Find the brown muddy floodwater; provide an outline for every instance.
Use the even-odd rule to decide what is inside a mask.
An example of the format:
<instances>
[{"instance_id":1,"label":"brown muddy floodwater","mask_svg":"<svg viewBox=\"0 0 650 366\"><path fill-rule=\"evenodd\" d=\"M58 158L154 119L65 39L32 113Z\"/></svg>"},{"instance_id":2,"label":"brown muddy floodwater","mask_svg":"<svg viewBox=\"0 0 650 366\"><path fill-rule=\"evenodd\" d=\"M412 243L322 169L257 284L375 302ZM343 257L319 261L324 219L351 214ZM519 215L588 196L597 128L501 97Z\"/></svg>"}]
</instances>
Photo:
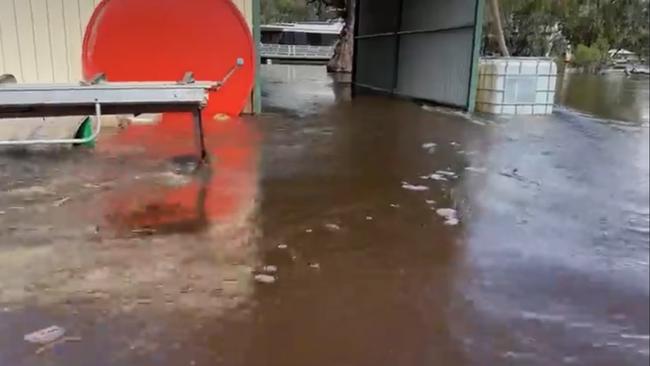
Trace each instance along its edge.
<instances>
[{"instance_id":1,"label":"brown muddy floodwater","mask_svg":"<svg viewBox=\"0 0 650 366\"><path fill-rule=\"evenodd\" d=\"M584 74L573 74L567 73L559 78L558 90L556 102L567 108L571 108L578 112L588 113L601 118L638 124L648 125L650 121L650 79L643 75L633 75L628 77L621 71L602 75Z\"/></svg>"},{"instance_id":2,"label":"brown muddy floodwater","mask_svg":"<svg viewBox=\"0 0 650 366\"><path fill-rule=\"evenodd\" d=\"M95 151L4 151L0 162L0 365L211 365L280 366L479 365L648 365L650 351L649 282L649 134L641 112L628 113L629 118L591 117L577 104L546 117L473 118L400 100L365 96L351 100L348 88L329 79L321 67L265 66L264 100L268 113L257 118L208 122L208 143L213 157L210 170L192 174L190 125L178 124L173 133L159 133L150 126L134 126L105 135ZM63 326L68 336L80 337L37 353L38 346L22 340L24 334L52 325Z\"/></svg>"}]
</instances>

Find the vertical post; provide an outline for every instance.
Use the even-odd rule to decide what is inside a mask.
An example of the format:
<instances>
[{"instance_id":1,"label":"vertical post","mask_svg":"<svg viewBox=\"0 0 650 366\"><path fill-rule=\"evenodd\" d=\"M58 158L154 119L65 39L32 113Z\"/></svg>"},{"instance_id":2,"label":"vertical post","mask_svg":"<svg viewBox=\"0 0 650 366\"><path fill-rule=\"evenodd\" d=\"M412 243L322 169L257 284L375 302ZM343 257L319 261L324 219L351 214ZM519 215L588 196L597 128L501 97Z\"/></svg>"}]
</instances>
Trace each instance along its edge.
<instances>
[{"instance_id":1,"label":"vertical post","mask_svg":"<svg viewBox=\"0 0 650 366\"><path fill-rule=\"evenodd\" d=\"M201 109L195 109L193 112L194 132L195 136L195 141L199 155L199 165L207 162L208 158L207 150L206 148L204 134Z\"/></svg>"},{"instance_id":2,"label":"vertical post","mask_svg":"<svg viewBox=\"0 0 650 366\"><path fill-rule=\"evenodd\" d=\"M404 2L403 0L399 0L398 4L397 19L396 29L394 33L395 41L395 50L393 70L393 76L392 89L391 93L397 94L397 87L399 79L399 67L401 43L401 37L399 33L402 29L402 19Z\"/></svg>"},{"instance_id":3,"label":"vertical post","mask_svg":"<svg viewBox=\"0 0 650 366\"><path fill-rule=\"evenodd\" d=\"M261 96L261 79L260 75L261 71L261 52L260 48L261 36L260 24L261 20L261 9L260 0L252 0L253 8L252 20L253 22L253 35L255 46L255 65L254 63L255 71L253 98L253 114L261 113L262 109Z\"/></svg>"},{"instance_id":4,"label":"vertical post","mask_svg":"<svg viewBox=\"0 0 650 366\"><path fill-rule=\"evenodd\" d=\"M357 36L359 36L360 12L361 4L362 0L352 0L356 1L355 6L355 14L354 16L355 20L353 30L353 37L352 35L353 43L352 68L351 82L351 95L353 98L356 94L356 89L355 85L357 80L357 68L358 48Z\"/></svg>"},{"instance_id":5,"label":"vertical post","mask_svg":"<svg viewBox=\"0 0 650 366\"><path fill-rule=\"evenodd\" d=\"M469 82L468 88L467 111L471 113L475 109L477 89L478 85L480 49L482 34L485 0L476 0L475 10L474 31L471 55Z\"/></svg>"}]
</instances>

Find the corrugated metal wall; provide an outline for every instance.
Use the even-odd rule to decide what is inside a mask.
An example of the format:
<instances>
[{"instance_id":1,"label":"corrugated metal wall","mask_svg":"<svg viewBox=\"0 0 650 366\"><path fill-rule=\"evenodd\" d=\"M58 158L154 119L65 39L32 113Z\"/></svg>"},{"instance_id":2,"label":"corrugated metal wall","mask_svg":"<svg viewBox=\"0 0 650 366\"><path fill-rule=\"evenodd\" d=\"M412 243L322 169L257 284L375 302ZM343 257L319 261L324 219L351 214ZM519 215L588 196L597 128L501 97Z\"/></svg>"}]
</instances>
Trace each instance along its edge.
<instances>
[{"instance_id":1,"label":"corrugated metal wall","mask_svg":"<svg viewBox=\"0 0 650 366\"><path fill-rule=\"evenodd\" d=\"M86 23L99 0L0 0L0 72L14 74L20 82L61 82L78 80L81 74L81 42Z\"/></svg>"},{"instance_id":2,"label":"corrugated metal wall","mask_svg":"<svg viewBox=\"0 0 650 366\"><path fill-rule=\"evenodd\" d=\"M477 30L480 26L478 14L481 9L482 0L388 0L384 1L366 0L357 0L357 15L354 82L357 87L371 89L468 109L473 108L471 86L475 74L476 50L475 39Z\"/></svg>"},{"instance_id":3,"label":"corrugated metal wall","mask_svg":"<svg viewBox=\"0 0 650 366\"><path fill-rule=\"evenodd\" d=\"M19 82L63 82L76 81L81 78L81 44L86 25L95 7L101 0L0 0L0 74L10 73L16 76ZM247 21L252 28L253 8L252 0L234 0Z\"/></svg>"}]
</instances>

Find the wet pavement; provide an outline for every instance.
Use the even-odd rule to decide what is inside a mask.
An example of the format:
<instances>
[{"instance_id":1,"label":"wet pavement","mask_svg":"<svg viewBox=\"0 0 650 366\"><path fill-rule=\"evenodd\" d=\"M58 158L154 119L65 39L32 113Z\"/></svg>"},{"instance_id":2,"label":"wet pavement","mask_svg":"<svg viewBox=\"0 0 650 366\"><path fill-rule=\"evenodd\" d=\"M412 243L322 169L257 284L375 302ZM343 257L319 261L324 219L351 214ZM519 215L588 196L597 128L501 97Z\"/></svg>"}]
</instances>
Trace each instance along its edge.
<instances>
[{"instance_id":1,"label":"wet pavement","mask_svg":"<svg viewBox=\"0 0 650 366\"><path fill-rule=\"evenodd\" d=\"M94 151L4 152L0 162L0 365L564 365L647 365L650 351L649 282L649 138L647 124L622 123L561 108L553 116L504 118L474 117L384 97L359 97L351 101L348 86L331 81L320 67L265 66L265 116L207 123L208 143L212 154L211 169L193 173L191 129L182 116L167 116L160 127L134 126L107 134ZM51 325L66 327L66 336L81 337L37 353L39 346L23 341L23 335Z\"/></svg>"}]
</instances>

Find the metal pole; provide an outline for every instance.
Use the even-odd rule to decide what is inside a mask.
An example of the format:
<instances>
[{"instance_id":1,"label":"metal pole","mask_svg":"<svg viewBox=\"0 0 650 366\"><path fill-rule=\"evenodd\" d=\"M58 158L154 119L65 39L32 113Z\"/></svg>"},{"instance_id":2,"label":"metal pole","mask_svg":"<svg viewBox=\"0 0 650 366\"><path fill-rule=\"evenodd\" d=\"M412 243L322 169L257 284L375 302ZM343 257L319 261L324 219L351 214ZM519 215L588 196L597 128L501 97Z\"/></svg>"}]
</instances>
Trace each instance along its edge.
<instances>
[{"instance_id":1,"label":"metal pole","mask_svg":"<svg viewBox=\"0 0 650 366\"><path fill-rule=\"evenodd\" d=\"M470 63L467 102L466 108L469 113L474 112L476 103L476 98L478 85L479 71L480 48L482 37L482 32L484 16L485 0L476 0L474 20L474 28L472 44L472 50Z\"/></svg>"},{"instance_id":2,"label":"metal pole","mask_svg":"<svg viewBox=\"0 0 650 366\"><path fill-rule=\"evenodd\" d=\"M355 19L353 31L353 50L352 73L351 77L352 81L351 90L351 95L354 99L357 93L356 87L358 80L357 81L358 72L357 68L359 43L358 39L359 33L360 14L361 4L362 0L355 0Z\"/></svg>"},{"instance_id":3,"label":"metal pole","mask_svg":"<svg viewBox=\"0 0 650 366\"><path fill-rule=\"evenodd\" d=\"M399 7L397 13L397 21L396 28L394 33L395 41L395 45L393 63L393 71L392 80L391 93L398 93L399 72L400 56L402 24L402 17L404 4L404 0L399 0L398 5Z\"/></svg>"},{"instance_id":4,"label":"metal pole","mask_svg":"<svg viewBox=\"0 0 650 366\"><path fill-rule=\"evenodd\" d=\"M208 161L208 156L206 147L205 143L203 126L202 119L202 114L200 109L196 109L193 113L193 118L195 126L195 140L199 154L200 159L199 164L202 164Z\"/></svg>"}]
</instances>

